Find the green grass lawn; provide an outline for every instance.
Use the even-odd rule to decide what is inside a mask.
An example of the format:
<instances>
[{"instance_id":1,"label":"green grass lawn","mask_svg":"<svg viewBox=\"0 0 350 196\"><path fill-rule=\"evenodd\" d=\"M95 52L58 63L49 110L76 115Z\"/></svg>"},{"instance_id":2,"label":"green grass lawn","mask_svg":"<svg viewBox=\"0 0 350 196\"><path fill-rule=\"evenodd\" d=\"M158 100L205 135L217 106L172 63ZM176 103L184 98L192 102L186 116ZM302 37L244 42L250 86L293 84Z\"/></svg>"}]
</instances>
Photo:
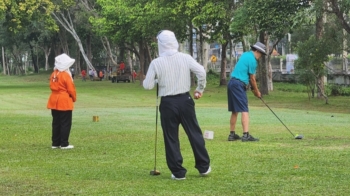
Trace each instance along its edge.
<instances>
[{"instance_id":1,"label":"green grass lawn","mask_svg":"<svg viewBox=\"0 0 350 196\"><path fill-rule=\"evenodd\" d=\"M98 82L75 80L77 91L77 100L73 114L73 123L70 141L76 148L70 150L51 149L51 114L46 105L50 92L48 85L49 72L37 75L21 76L0 76L0 195L194 195L350 195L350 189L350 135L349 131L350 113L349 97L329 97L329 105L323 100L314 98L309 101L306 93L278 90L289 88L304 88L299 85L276 83L275 90L263 99L294 134L304 134L304 139L297 141L263 103L249 92L250 114L250 134L260 138L260 142L251 143L235 142L228 142L230 112L227 111L226 87L219 87L216 80L210 79L203 97L195 101L197 117L202 129L214 131L214 139L205 141L211 160L212 173L207 177L200 177L194 166L194 160L192 151L184 131L180 131L181 148L185 166L188 171L186 181L175 181L170 179L171 174L166 165L161 127L158 120L157 169L161 171L161 176L150 176L149 173L154 167L155 116L156 94L155 90L147 91L138 83L112 83L108 81ZM93 116L99 116L99 122L92 122ZM242 131L240 123L237 127L238 134Z\"/></svg>"}]
</instances>

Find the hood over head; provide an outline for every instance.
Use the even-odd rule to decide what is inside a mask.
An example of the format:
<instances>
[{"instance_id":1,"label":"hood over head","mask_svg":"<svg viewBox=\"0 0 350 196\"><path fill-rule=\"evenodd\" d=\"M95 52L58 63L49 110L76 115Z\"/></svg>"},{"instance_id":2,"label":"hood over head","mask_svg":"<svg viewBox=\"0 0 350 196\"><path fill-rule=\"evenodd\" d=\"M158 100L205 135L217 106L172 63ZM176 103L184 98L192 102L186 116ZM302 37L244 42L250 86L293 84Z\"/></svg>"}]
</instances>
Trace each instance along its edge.
<instances>
[{"instance_id":1,"label":"hood over head","mask_svg":"<svg viewBox=\"0 0 350 196\"><path fill-rule=\"evenodd\" d=\"M166 56L170 56L178 52L179 45L174 33L171 31L167 30L163 30L159 32L157 36L158 42L158 46L159 56L161 57Z\"/></svg>"}]
</instances>

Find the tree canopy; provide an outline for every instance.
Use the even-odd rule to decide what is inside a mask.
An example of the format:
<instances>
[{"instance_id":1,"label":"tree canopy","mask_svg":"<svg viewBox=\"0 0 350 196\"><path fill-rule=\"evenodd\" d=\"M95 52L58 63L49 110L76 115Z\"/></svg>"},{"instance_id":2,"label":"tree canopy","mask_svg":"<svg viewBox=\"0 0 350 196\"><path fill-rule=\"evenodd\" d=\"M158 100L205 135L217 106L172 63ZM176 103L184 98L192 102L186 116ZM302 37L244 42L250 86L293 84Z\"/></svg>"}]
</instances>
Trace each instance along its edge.
<instances>
[{"instance_id":1,"label":"tree canopy","mask_svg":"<svg viewBox=\"0 0 350 196\"><path fill-rule=\"evenodd\" d=\"M149 63L157 54L155 36L159 30L168 29L174 31L179 41L188 41L186 52L192 54L194 45L192 42L197 42L196 46L198 53L197 60L204 64L203 43L217 43L221 45L221 70L220 85L226 85L227 48L234 43L242 42L246 50L256 41L260 41L273 48L289 33L294 33L304 28L303 25L309 25L318 21L320 12L307 9L311 7L315 10L323 10L334 17L334 24L338 24L349 33L348 17L350 8L348 1L320 0L313 1L305 0L243 0L239 1L225 0L219 1L213 0L80 0L51 1L47 0L2 0L0 4L0 19L2 25L0 42L5 49L5 60L1 64L6 64L12 58L20 59L27 54L31 55L31 60L35 67L35 58L44 57L49 60L62 51L84 58L86 67L90 67L98 61L104 60L103 65L107 62L106 57L107 53L111 61L115 59L122 60L131 56L136 56L142 74L145 74ZM268 74L269 56L260 61L259 72L260 78L259 87L263 94L268 94ZM339 44L345 37L335 30L333 34ZM14 50L19 51L18 56L14 57ZM45 54L36 50L41 47ZM310 32L305 31L305 36L310 36ZM339 53L342 49L338 47L335 51ZM340 27L329 25L333 29ZM37 65L36 70L43 66ZM327 37L333 39L331 35ZM328 7L323 6L327 3Z\"/></svg>"}]
</instances>

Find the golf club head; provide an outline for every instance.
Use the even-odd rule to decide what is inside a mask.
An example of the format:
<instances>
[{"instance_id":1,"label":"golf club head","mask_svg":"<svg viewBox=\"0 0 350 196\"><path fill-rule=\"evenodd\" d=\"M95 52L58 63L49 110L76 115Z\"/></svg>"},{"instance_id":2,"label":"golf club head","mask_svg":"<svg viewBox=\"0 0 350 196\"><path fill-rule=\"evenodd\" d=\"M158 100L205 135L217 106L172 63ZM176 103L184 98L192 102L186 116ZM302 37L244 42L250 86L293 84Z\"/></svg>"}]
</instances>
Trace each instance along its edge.
<instances>
[{"instance_id":1,"label":"golf club head","mask_svg":"<svg viewBox=\"0 0 350 196\"><path fill-rule=\"evenodd\" d=\"M157 170L152 170L151 172L150 170L150 175L156 176L154 175L160 175L160 172Z\"/></svg>"},{"instance_id":2,"label":"golf club head","mask_svg":"<svg viewBox=\"0 0 350 196\"><path fill-rule=\"evenodd\" d=\"M297 134L295 137L295 139L303 139L303 135L301 135Z\"/></svg>"}]
</instances>

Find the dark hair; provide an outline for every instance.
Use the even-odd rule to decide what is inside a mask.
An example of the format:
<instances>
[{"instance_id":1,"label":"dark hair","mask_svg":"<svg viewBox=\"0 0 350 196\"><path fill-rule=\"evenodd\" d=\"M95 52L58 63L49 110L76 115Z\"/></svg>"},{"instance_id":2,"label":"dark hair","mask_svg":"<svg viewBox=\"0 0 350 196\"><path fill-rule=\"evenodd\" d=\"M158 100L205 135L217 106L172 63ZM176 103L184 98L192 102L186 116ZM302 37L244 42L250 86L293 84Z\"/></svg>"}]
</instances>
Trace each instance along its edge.
<instances>
[{"instance_id":1,"label":"dark hair","mask_svg":"<svg viewBox=\"0 0 350 196\"><path fill-rule=\"evenodd\" d=\"M254 51L258 51L256 48L252 47L251 46L251 50Z\"/></svg>"},{"instance_id":2,"label":"dark hair","mask_svg":"<svg viewBox=\"0 0 350 196\"><path fill-rule=\"evenodd\" d=\"M257 51L263 55L265 54L263 53L257 49L253 47L251 47L251 49L253 52Z\"/></svg>"}]
</instances>

